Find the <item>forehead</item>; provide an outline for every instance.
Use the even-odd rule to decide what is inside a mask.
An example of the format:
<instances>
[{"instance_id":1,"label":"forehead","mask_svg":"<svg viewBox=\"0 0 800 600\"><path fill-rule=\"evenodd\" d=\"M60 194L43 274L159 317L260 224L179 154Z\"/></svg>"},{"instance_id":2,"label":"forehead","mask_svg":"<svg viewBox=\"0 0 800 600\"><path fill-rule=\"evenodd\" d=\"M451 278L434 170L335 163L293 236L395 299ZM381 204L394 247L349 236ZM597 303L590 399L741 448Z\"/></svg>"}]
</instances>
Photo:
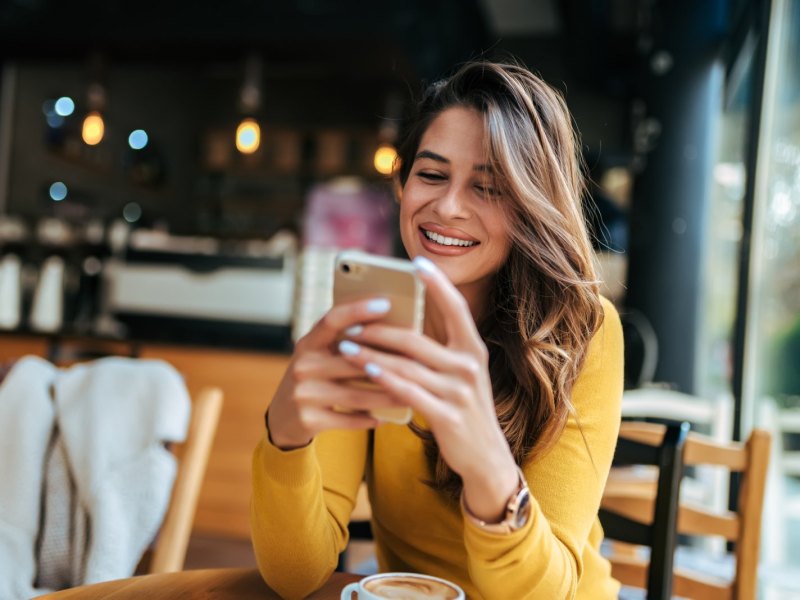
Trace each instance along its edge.
<instances>
[{"instance_id":1,"label":"forehead","mask_svg":"<svg viewBox=\"0 0 800 600\"><path fill-rule=\"evenodd\" d=\"M444 111L433 120L423 135L421 139L418 151L428 150L447 158L451 163L460 162L468 162L472 164L486 164L485 128L483 115L474 109L461 107L453 107Z\"/></svg>"}]
</instances>

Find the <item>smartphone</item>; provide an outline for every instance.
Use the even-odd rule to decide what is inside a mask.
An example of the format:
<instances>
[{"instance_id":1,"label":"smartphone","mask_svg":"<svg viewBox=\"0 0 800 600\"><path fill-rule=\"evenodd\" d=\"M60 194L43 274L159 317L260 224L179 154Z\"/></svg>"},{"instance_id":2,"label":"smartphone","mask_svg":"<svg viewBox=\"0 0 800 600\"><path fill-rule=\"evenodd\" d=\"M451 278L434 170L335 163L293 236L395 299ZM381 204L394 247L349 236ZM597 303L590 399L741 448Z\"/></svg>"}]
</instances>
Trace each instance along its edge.
<instances>
[{"instance_id":1,"label":"smartphone","mask_svg":"<svg viewBox=\"0 0 800 600\"><path fill-rule=\"evenodd\" d=\"M356 250L344 250L337 255L334 266L334 276L333 299L334 305L371 298L380 297L390 299L392 309L379 321L397 327L405 327L418 332L422 331L424 312L425 286L413 264L407 260L374 255ZM409 407L375 409L369 413L380 421L402 424L408 423L412 417L412 412ZM377 388L376 384L372 383L366 377L362 380L351 380L352 385L359 387Z\"/></svg>"}]
</instances>

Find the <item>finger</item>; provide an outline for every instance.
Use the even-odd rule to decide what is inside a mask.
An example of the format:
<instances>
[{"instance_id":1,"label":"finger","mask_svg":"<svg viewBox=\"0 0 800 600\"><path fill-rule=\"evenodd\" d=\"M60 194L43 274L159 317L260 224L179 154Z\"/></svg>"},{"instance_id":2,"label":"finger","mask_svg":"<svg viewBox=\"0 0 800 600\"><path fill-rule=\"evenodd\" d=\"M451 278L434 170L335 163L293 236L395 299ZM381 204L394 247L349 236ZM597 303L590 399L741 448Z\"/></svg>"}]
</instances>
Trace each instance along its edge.
<instances>
[{"instance_id":1,"label":"finger","mask_svg":"<svg viewBox=\"0 0 800 600\"><path fill-rule=\"evenodd\" d=\"M317 348L325 348L334 342L344 329L360 323L368 323L384 317L391 307L390 299L379 297L338 305L331 308L314 326L311 330L298 344Z\"/></svg>"},{"instance_id":2,"label":"finger","mask_svg":"<svg viewBox=\"0 0 800 600\"><path fill-rule=\"evenodd\" d=\"M305 353L292 365L294 380L299 381L316 379L333 380L353 379L363 377L363 373L358 367L354 366L337 353L333 355L328 352L314 351Z\"/></svg>"},{"instance_id":3,"label":"finger","mask_svg":"<svg viewBox=\"0 0 800 600\"><path fill-rule=\"evenodd\" d=\"M394 398L388 395L379 388L375 389L365 389L357 384L349 385L324 381L313 380L299 383L295 389L295 395L299 403L304 406L328 409L332 407L363 411L378 408L390 408L401 406ZM363 380L364 372L360 371L359 375Z\"/></svg>"},{"instance_id":4,"label":"finger","mask_svg":"<svg viewBox=\"0 0 800 600\"><path fill-rule=\"evenodd\" d=\"M428 424L432 426L442 421L454 409L421 386L407 378L402 377L391 371L382 369L373 363L367 363L374 368L366 370L371 380L378 385L390 395L424 417Z\"/></svg>"},{"instance_id":5,"label":"finger","mask_svg":"<svg viewBox=\"0 0 800 600\"><path fill-rule=\"evenodd\" d=\"M365 413L357 413L337 412L332 409L324 409L314 412L307 418L311 421L308 424L311 430L318 432L334 429L352 430L375 429L380 423L377 419Z\"/></svg>"},{"instance_id":6,"label":"finger","mask_svg":"<svg viewBox=\"0 0 800 600\"><path fill-rule=\"evenodd\" d=\"M408 329L380 324L370 324L350 333L348 337L359 344L386 351L394 354L403 355L425 365L434 370L446 373L457 373L463 371L464 362L469 359L462 353L456 352L443 346L431 338Z\"/></svg>"},{"instance_id":7,"label":"finger","mask_svg":"<svg viewBox=\"0 0 800 600\"><path fill-rule=\"evenodd\" d=\"M483 343L478 332L467 302L463 296L449 280L445 274L430 260L422 256L418 256L412 261L425 282L428 297L438 308L443 318L448 341L457 347L468 349L474 349Z\"/></svg>"},{"instance_id":8,"label":"finger","mask_svg":"<svg viewBox=\"0 0 800 600\"><path fill-rule=\"evenodd\" d=\"M368 365L376 366L383 371L388 371L399 374L404 378L414 382L438 398L462 401L467 401L468 392L465 388L466 383L450 376L439 373L411 359L405 357L387 353L350 342L344 342L339 345L346 359L356 366L366 371Z\"/></svg>"}]
</instances>

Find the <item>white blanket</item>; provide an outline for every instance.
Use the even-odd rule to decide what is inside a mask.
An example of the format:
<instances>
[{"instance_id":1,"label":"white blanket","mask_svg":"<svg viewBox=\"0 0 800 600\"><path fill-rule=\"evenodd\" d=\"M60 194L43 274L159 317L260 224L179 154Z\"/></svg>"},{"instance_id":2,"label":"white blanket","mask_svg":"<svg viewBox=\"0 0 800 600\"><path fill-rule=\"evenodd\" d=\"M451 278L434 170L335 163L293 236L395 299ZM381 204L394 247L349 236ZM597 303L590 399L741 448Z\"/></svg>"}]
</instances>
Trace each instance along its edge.
<instances>
[{"instance_id":1,"label":"white blanket","mask_svg":"<svg viewBox=\"0 0 800 600\"><path fill-rule=\"evenodd\" d=\"M174 458L163 446L164 442L184 440L190 412L190 399L180 375L169 365L161 361L109 358L61 370L38 358L26 357L15 365L0 388L0 600L29 598L47 590L35 588L38 577L56 588L130 576L145 549L156 534L168 504L176 468ZM73 497L53 498L53 487L75 491ZM42 519L42 497L50 482L51 495ZM37 539L42 548L37 556Z\"/></svg>"}]
</instances>

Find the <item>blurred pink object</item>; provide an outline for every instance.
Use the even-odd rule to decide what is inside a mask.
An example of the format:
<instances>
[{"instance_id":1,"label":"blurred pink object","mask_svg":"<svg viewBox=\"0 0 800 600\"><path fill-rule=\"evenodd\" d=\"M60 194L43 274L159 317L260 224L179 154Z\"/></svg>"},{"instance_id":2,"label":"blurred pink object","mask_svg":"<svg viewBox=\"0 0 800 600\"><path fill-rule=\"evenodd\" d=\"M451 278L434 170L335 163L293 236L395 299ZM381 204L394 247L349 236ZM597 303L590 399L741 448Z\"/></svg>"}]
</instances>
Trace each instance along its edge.
<instances>
[{"instance_id":1,"label":"blurred pink object","mask_svg":"<svg viewBox=\"0 0 800 600\"><path fill-rule=\"evenodd\" d=\"M303 224L303 246L332 249L358 248L374 254L391 255L393 250L395 223L395 215L394 204L389 191L375 186L368 185L358 178L352 177L340 177L328 183L315 185L309 192Z\"/></svg>"}]
</instances>

